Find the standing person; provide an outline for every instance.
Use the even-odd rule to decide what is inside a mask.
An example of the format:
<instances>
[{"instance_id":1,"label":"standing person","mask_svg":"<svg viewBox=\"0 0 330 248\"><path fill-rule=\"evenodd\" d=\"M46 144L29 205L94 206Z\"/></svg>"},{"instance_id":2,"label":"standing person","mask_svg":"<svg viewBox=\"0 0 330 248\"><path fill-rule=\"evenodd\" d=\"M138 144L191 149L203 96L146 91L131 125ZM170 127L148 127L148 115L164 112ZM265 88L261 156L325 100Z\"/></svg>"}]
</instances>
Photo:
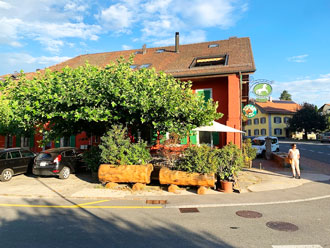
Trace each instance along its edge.
<instances>
[{"instance_id":1,"label":"standing person","mask_svg":"<svg viewBox=\"0 0 330 248\"><path fill-rule=\"evenodd\" d=\"M298 149L297 148L296 144L292 144L291 147L291 148L288 153L288 158L290 159L293 176L291 177L295 178L300 179L300 170L299 165L300 153ZM297 173L297 178L296 176Z\"/></svg>"}]
</instances>

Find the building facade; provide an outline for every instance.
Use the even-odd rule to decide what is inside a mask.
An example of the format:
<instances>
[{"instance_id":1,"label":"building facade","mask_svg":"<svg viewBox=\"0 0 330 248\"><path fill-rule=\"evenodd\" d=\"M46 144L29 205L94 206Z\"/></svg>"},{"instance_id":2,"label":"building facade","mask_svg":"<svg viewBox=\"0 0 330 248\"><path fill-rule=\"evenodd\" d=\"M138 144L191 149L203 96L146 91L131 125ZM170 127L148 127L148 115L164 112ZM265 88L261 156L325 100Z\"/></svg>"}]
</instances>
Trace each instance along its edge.
<instances>
[{"instance_id":1,"label":"building facade","mask_svg":"<svg viewBox=\"0 0 330 248\"><path fill-rule=\"evenodd\" d=\"M47 69L59 71L66 66L74 68L84 65L87 60L91 65L104 67L111 62L115 61L121 57L128 59L133 53L134 59L132 69L137 70L141 68L154 68L158 71L163 71L182 81L192 80L192 88L198 94L203 94L205 100L211 98L219 103L217 111L225 115L217 122L237 129L242 130L242 106L248 103L249 81L249 75L256 70L253 57L250 39L233 37L226 40L222 40L191 44L183 45L179 45L179 34L175 33L174 46L165 47L147 48L145 45L140 49L81 55L56 65L50 67ZM23 143L21 137L1 137L0 144L1 147L21 146L28 144L30 149L37 152L45 148L63 146L73 146L84 149L99 142L99 137L89 137L84 133L73 136L59 139L50 143L44 147L38 147L38 142L44 138L39 134L25 138ZM213 133L214 146L222 146L231 142L240 146L241 142L241 133ZM207 143L207 136L201 132L191 138L191 143ZM34 73L27 73L27 77L33 77ZM182 142L184 145L187 139L183 139ZM38 70L42 74L44 70Z\"/></svg>"},{"instance_id":2,"label":"building facade","mask_svg":"<svg viewBox=\"0 0 330 248\"><path fill-rule=\"evenodd\" d=\"M247 136L275 136L279 138L288 138L295 137L296 134L291 134L288 129L287 126L289 120L294 114L297 111L302 107L293 101L289 101L273 100L274 101L260 102L256 102L253 104L257 107L257 112L256 116L247 120L244 126L245 131Z\"/></svg>"}]
</instances>

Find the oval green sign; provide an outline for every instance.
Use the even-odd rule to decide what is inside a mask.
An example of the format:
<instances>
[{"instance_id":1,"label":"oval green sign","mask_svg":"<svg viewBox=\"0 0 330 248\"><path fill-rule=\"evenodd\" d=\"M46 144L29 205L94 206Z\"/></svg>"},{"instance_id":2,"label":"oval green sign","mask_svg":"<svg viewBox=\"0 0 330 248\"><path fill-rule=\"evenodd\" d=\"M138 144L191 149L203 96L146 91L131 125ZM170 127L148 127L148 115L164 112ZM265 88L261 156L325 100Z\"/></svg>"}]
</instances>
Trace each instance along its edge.
<instances>
[{"instance_id":1,"label":"oval green sign","mask_svg":"<svg viewBox=\"0 0 330 248\"><path fill-rule=\"evenodd\" d=\"M247 117L247 118L251 118L255 116L257 114L257 110L255 106L251 104L247 104L249 105L244 106L243 110L241 111L243 111L243 115Z\"/></svg>"},{"instance_id":2,"label":"oval green sign","mask_svg":"<svg viewBox=\"0 0 330 248\"><path fill-rule=\"evenodd\" d=\"M272 90L272 86L270 84L266 83L259 83L255 85L253 89L253 93L258 96L269 96L271 94Z\"/></svg>"}]
</instances>

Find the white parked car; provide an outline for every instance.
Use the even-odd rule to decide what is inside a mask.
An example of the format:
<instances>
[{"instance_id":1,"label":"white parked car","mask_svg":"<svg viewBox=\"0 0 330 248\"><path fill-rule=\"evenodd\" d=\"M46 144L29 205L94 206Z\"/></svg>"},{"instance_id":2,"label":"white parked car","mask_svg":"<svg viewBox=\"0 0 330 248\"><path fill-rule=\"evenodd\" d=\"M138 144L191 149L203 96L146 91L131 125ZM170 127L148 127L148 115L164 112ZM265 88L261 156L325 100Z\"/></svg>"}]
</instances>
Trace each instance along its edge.
<instances>
[{"instance_id":1,"label":"white parked car","mask_svg":"<svg viewBox=\"0 0 330 248\"><path fill-rule=\"evenodd\" d=\"M266 139L267 137L271 138L271 148L272 152L278 152L279 150L279 144L278 139L277 137L269 136L259 136L261 137L257 137L252 140L252 147L257 149L257 155L264 155L266 151Z\"/></svg>"}]
</instances>

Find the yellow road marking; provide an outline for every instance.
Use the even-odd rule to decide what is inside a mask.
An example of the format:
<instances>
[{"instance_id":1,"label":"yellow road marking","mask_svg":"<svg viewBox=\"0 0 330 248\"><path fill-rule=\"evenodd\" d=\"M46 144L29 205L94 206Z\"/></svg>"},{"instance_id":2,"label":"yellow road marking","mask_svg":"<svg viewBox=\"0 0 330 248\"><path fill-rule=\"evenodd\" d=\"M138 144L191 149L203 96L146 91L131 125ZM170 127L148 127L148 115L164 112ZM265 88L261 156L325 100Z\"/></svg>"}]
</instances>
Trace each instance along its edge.
<instances>
[{"instance_id":1,"label":"yellow road marking","mask_svg":"<svg viewBox=\"0 0 330 248\"><path fill-rule=\"evenodd\" d=\"M99 200L101 201L97 201L80 204L76 204L79 206L89 205L99 203L106 202L110 200Z\"/></svg>"},{"instance_id":2,"label":"yellow road marking","mask_svg":"<svg viewBox=\"0 0 330 248\"><path fill-rule=\"evenodd\" d=\"M66 205L68 206L62 205L64 206L58 205L35 205L15 204L0 204L0 207L16 207L35 208L74 208L93 209L103 209L101 208L108 209L159 209L164 208L161 206L85 206L81 204L82 205ZM88 204L93 204L91 203L85 203Z\"/></svg>"}]
</instances>

